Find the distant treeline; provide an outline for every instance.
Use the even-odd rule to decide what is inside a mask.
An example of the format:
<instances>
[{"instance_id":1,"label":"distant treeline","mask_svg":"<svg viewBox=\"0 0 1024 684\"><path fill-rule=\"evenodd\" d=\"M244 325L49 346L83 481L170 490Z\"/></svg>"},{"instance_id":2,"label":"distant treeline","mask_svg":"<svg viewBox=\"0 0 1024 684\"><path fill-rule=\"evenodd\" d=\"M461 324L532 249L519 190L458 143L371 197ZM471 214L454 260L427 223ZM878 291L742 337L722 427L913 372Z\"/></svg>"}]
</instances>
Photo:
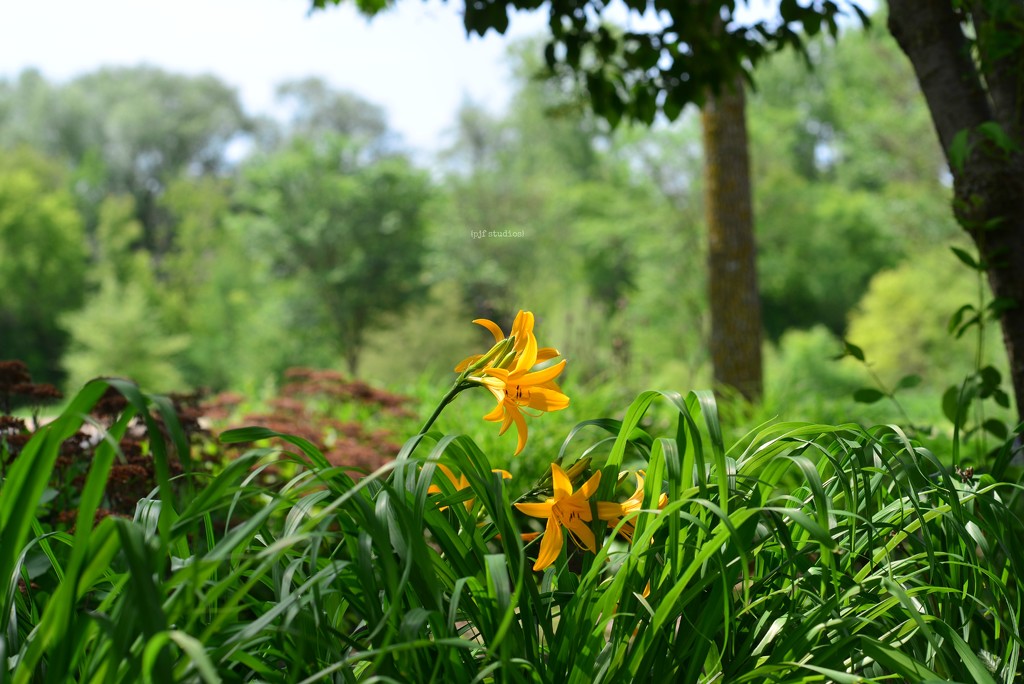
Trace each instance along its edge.
<instances>
[{"instance_id":1,"label":"distant treeline","mask_svg":"<svg viewBox=\"0 0 1024 684\"><path fill-rule=\"evenodd\" d=\"M37 379L73 388L95 374L124 373L159 391L192 387L256 389L294 365L335 367L386 382L409 381L424 372L441 372L475 342L467 318L481 316L508 322L520 307L532 308L574 357L566 376L581 381L628 377L632 383L694 386L708 378L699 131L692 115L671 126L613 130L585 113L580 96L555 82L537 80L536 45L524 44L513 53L520 88L508 112L496 113L467 102L452 125L448 143L427 168L419 167L397 143L381 108L310 77L278 88L285 120L246 113L232 87L210 76L184 76L149 67L103 69L58 85L31 70L0 84L0 357L24 359ZM949 314L972 297L972 282L944 247L962 236L950 217L943 162L912 75L887 35L850 32L835 45L814 42L815 70L784 54L762 68L749 106L762 303L776 370L793 357L826 358L838 348L837 336L852 334L882 373L939 372L970 358L946 344L937 352ZM815 382L856 384L841 367L828 367ZM914 297L928 298L918 309L903 306Z\"/></svg>"}]
</instances>

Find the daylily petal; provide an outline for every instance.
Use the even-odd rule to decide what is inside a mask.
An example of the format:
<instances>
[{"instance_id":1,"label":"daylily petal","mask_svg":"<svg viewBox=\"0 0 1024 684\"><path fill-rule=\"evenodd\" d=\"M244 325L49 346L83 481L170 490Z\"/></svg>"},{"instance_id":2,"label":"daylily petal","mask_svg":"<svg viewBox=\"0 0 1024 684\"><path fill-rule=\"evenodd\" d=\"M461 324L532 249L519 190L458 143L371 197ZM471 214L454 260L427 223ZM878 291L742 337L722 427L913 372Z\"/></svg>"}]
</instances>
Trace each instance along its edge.
<instances>
[{"instance_id":1,"label":"daylily petal","mask_svg":"<svg viewBox=\"0 0 1024 684\"><path fill-rule=\"evenodd\" d=\"M527 338L526 342L517 362L515 368L515 372L527 371L535 365L537 361L538 348L536 339L531 333Z\"/></svg>"},{"instance_id":2,"label":"daylily petal","mask_svg":"<svg viewBox=\"0 0 1024 684\"><path fill-rule=\"evenodd\" d=\"M532 312L520 310L514 320L511 334L516 337L516 341L514 347L515 351L522 351L525 347L528 338L533 337L534 317Z\"/></svg>"},{"instance_id":3,"label":"daylily petal","mask_svg":"<svg viewBox=\"0 0 1024 684\"><path fill-rule=\"evenodd\" d=\"M508 383L510 374L509 369L489 367L483 369L483 373L491 378L490 383L501 382L503 385ZM488 380L473 378L478 382L482 384L488 384Z\"/></svg>"},{"instance_id":4,"label":"daylily petal","mask_svg":"<svg viewBox=\"0 0 1024 684\"><path fill-rule=\"evenodd\" d=\"M551 467L554 498L555 502L569 496L573 493L571 481L561 467L556 464L552 463Z\"/></svg>"},{"instance_id":5,"label":"daylily petal","mask_svg":"<svg viewBox=\"0 0 1024 684\"><path fill-rule=\"evenodd\" d=\"M500 386L486 385L487 389L489 390L496 401L499 407L503 405L506 399L506 393L504 385Z\"/></svg>"},{"instance_id":6,"label":"daylily petal","mask_svg":"<svg viewBox=\"0 0 1024 684\"><path fill-rule=\"evenodd\" d=\"M518 407L512 402L505 400L500 406L502 411L501 422L501 426L499 430L499 435L503 435L511 425L514 419L514 414L519 412Z\"/></svg>"},{"instance_id":7,"label":"daylily petal","mask_svg":"<svg viewBox=\"0 0 1024 684\"><path fill-rule=\"evenodd\" d=\"M474 319L472 322L486 328L491 332L495 339L495 342L501 342L505 337L499 326L490 320L480 318L482 319Z\"/></svg>"},{"instance_id":8,"label":"daylily petal","mask_svg":"<svg viewBox=\"0 0 1024 684\"><path fill-rule=\"evenodd\" d=\"M541 542L539 553L533 569L536 571L543 570L554 562L558 557L561 552L563 544L563 536L560 525L553 518L549 518L547 526Z\"/></svg>"},{"instance_id":9,"label":"daylily petal","mask_svg":"<svg viewBox=\"0 0 1024 684\"><path fill-rule=\"evenodd\" d=\"M452 484L456 489L462 489L459 485L459 479L455 475L451 469L446 466L442 464L438 464L438 468L443 472Z\"/></svg>"},{"instance_id":10,"label":"daylily petal","mask_svg":"<svg viewBox=\"0 0 1024 684\"><path fill-rule=\"evenodd\" d=\"M438 467L450 481L457 490L462 489L465 485L460 485L453 472L446 466L442 464L438 464ZM444 492L438 484L430 484L428 487L428 494L441 494ZM444 510L448 507L442 507L441 510Z\"/></svg>"},{"instance_id":11,"label":"daylily petal","mask_svg":"<svg viewBox=\"0 0 1024 684\"><path fill-rule=\"evenodd\" d=\"M481 354L476 354L468 357L462 361L454 368L454 372L460 373L484 356Z\"/></svg>"},{"instance_id":12,"label":"daylily petal","mask_svg":"<svg viewBox=\"0 0 1024 684\"><path fill-rule=\"evenodd\" d=\"M476 383L482 385L495 394L499 392L503 395L507 384L507 377L492 377L488 371L492 369L484 369L485 375L468 377L468 380Z\"/></svg>"},{"instance_id":13,"label":"daylily petal","mask_svg":"<svg viewBox=\"0 0 1024 684\"><path fill-rule=\"evenodd\" d=\"M545 568L558 557L563 541L562 527L566 528L577 545L596 554L596 536L587 523L592 521L593 516L589 499L600 485L601 471L595 472L580 489L574 492L570 476L556 463L551 463L553 496L543 503L527 504L514 504L521 512L538 517L547 517L547 523L539 557L534 570ZM611 504L612 508L602 508L601 511L607 513L619 513L618 504ZM588 463L590 459L584 459L569 469L583 470L578 466Z\"/></svg>"},{"instance_id":14,"label":"daylily petal","mask_svg":"<svg viewBox=\"0 0 1024 684\"><path fill-rule=\"evenodd\" d=\"M567 363L565 359L547 368L527 374L519 380L519 384L524 385L539 385L551 381L561 373Z\"/></svg>"},{"instance_id":15,"label":"daylily petal","mask_svg":"<svg viewBox=\"0 0 1024 684\"><path fill-rule=\"evenodd\" d=\"M542 518L549 518L551 515L552 504L550 501L542 503L515 503L514 506L521 512L528 516Z\"/></svg>"},{"instance_id":16,"label":"daylily petal","mask_svg":"<svg viewBox=\"0 0 1024 684\"><path fill-rule=\"evenodd\" d=\"M568 500L563 501L561 507L564 511L569 513L571 517L577 518L587 522L592 521L592 515L589 504L586 500L576 498L579 492Z\"/></svg>"},{"instance_id":17,"label":"daylily petal","mask_svg":"<svg viewBox=\"0 0 1024 684\"><path fill-rule=\"evenodd\" d=\"M557 357L560 355L557 349L548 347L538 349L537 356L537 362L540 363Z\"/></svg>"},{"instance_id":18,"label":"daylily petal","mask_svg":"<svg viewBox=\"0 0 1024 684\"><path fill-rule=\"evenodd\" d=\"M539 387L535 387L530 389L530 396L527 405L531 408L549 412L566 408L570 402L569 398L564 394L559 391Z\"/></svg>"},{"instance_id":19,"label":"daylily petal","mask_svg":"<svg viewBox=\"0 0 1024 684\"><path fill-rule=\"evenodd\" d=\"M641 470L636 472L637 487L630 498L620 504L612 502L597 502L598 517L607 521L609 527L615 527L626 516L643 509L645 495L644 480L646 473ZM631 517L624 522L619 530L620 534L631 542L635 531L635 517ZM662 491L658 497L657 506L659 510L668 504L668 495ZM620 477L625 474L621 472Z\"/></svg>"},{"instance_id":20,"label":"daylily petal","mask_svg":"<svg viewBox=\"0 0 1024 684\"><path fill-rule=\"evenodd\" d=\"M589 499L596 491L600 483L602 471L597 471L580 489L577 493L582 499Z\"/></svg>"},{"instance_id":21,"label":"daylily petal","mask_svg":"<svg viewBox=\"0 0 1024 684\"><path fill-rule=\"evenodd\" d=\"M622 505L615 502L598 501L597 506L598 518L609 522L609 527L617 523L624 513Z\"/></svg>"},{"instance_id":22,"label":"daylily petal","mask_svg":"<svg viewBox=\"0 0 1024 684\"><path fill-rule=\"evenodd\" d=\"M508 412L516 425L518 433L518 437L517 448L514 455L521 453L525 446L528 435L528 430L526 422L518 408L513 405L508 408Z\"/></svg>"},{"instance_id":23,"label":"daylily petal","mask_svg":"<svg viewBox=\"0 0 1024 684\"><path fill-rule=\"evenodd\" d=\"M596 540L593 531L581 519L573 517L565 522L567 528L575 535L575 539L579 542L580 546L596 554Z\"/></svg>"},{"instance_id":24,"label":"daylily petal","mask_svg":"<svg viewBox=\"0 0 1024 684\"><path fill-rule=\"evenodd\" d=\"M503 479L512 479L512 475L509 471L501 469L492 469L492 472L500 474Z\"/></svg>"},{"instance_id":25,"label":"daylily petal","mask_svg":"<svg viewBox=\"0 0 1024 684\"><path fill-rule=\"evenodd\" d=\"M488 421L495 422L503 419L505 410L503 403L499 403L495 408L483 417L483 419Z\"/></svg>"}]
</instances>

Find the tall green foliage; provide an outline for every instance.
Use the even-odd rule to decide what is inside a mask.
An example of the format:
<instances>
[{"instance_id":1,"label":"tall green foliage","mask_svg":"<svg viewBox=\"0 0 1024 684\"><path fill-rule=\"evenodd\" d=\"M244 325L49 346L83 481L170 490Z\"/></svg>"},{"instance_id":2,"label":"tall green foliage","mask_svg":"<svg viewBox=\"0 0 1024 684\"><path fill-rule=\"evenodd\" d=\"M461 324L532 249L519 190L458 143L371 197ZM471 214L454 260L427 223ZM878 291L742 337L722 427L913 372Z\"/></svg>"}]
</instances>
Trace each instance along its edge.
<instances>
[{"instance_id":1,"label":"tall green foliage","mask_svg":"<svg viewBox=\"0 0 1024 684\"><path fill-rule=\"evenodd\" d=\"M593 553L564 538L556 558L542 572L532 569L537 544L520 538L531 526L511 503L564 497L541 472L531 487L510 486L490 468L502 465L465 437L432 432L409 439L396 461L359 480L331 465L309 441L254 426L222 435L228 444L280 438L291 453L256 447L205 481L192 497L180 496L167 477L172 452L157 428L157 412L183 465L191 461L177 422L160 399L143 397L131 384L117 383L130 405L107 430L84 484L75 533L46 534L36 516L38 503L65 439L74 433L105 386L89 384L59 419L35 435L0 485L0 677L15 682L260 681L493 681L538 683L662 681L968 681L1009 684L1020 677L1020 619L1024 557L1013 541L1022 533L1014 489L964 471L951 472L897 428L797 423L762 424L734 443L727 442L711 393L642 392L618 419L587 420L570 431L557 457L579 491L583 480L601 477L589 503L621 501L620 471L643 469L645 482L613 525L592 514ZM136 415L147 423L159 479L159 491L141 501L134 519L93 520L122 435ZM297 474L270 496L255 478L276 461Z\"/></svg>"}]
</instances>

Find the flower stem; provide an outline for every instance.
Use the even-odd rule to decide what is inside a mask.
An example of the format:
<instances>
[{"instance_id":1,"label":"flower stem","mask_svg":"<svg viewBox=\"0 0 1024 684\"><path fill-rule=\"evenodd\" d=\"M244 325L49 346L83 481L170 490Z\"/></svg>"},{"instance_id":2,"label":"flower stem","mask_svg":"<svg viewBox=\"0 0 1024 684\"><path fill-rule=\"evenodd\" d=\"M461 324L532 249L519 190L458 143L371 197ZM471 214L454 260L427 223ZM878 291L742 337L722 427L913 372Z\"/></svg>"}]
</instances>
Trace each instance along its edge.
<instances>
[{"instance_id":1,"label":"flower stem","mask_svg":"<svg viewBox=\"0 0 1024 684\"><path fill-rule=\"evenodd\" d=\"M420 429L417 435L422 435L426 433L437 419L446 406L454 399L457 394L471 386L470 383L465 383L466 372L463 372L456 380L451 388L442 399L433 412Z\"/></svg>"},{"instance_id":2,"label":"flower stem","mask_svg":"<svg viewBox=\"0 0 1024 684\"><path fill-rule=\"evenodd\" d=\"M510 350L514 344L515 340L514 336L499 341L484 355L463 370L447 393L421 428L418 435L424 435L439 416L443 410L455 397L458 393L473 386L474 383L466 382L466 378L473 372L477 371L487 366Z\"/></svg>"}]
</instances>

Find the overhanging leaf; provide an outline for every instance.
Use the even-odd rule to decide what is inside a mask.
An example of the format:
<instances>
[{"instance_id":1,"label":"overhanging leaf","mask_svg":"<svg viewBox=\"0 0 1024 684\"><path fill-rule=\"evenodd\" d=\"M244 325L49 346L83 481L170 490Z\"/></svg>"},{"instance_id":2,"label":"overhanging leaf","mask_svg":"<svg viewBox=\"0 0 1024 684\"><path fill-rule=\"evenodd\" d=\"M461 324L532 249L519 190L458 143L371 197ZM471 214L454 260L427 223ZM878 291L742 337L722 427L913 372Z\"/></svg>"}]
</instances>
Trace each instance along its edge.
<instances>
[{"instance_id":1,"label":"overhanging leaf","mask_svg":"<svg viewBox=\"0 0 1024 684\"><path fill-rule=\"evenodd\" d=\"M883 392L874 388L862 388L855 391L853 395L854 400L860 403L864 403L868 404L875 403L888 395Z\"/></svg>"},{"instance_id":2,"label":"overhanging leaf","mask_svg":"<svg viewBox=\"0 0 1024 684\"><path fill-rule=\"evenodd\" d=\"M964 168L966 160L970 152L970 146L968 131L967 129L962 129L955 134L950 144L948 151L948 157L950 165L955 173L961 173Z\"/></svg>"},{"instance_id":3,"label":"overhanging leaf","mask_svg":"<svg viewBox=\"0 0 1024 684\"><path fill-rule=\"evenodd\" d=\"M971 255L966 250L953 246L949 248L958 258L962 262L974 270L984 270L983 266Z\"/></svg>"}]
</instances>

